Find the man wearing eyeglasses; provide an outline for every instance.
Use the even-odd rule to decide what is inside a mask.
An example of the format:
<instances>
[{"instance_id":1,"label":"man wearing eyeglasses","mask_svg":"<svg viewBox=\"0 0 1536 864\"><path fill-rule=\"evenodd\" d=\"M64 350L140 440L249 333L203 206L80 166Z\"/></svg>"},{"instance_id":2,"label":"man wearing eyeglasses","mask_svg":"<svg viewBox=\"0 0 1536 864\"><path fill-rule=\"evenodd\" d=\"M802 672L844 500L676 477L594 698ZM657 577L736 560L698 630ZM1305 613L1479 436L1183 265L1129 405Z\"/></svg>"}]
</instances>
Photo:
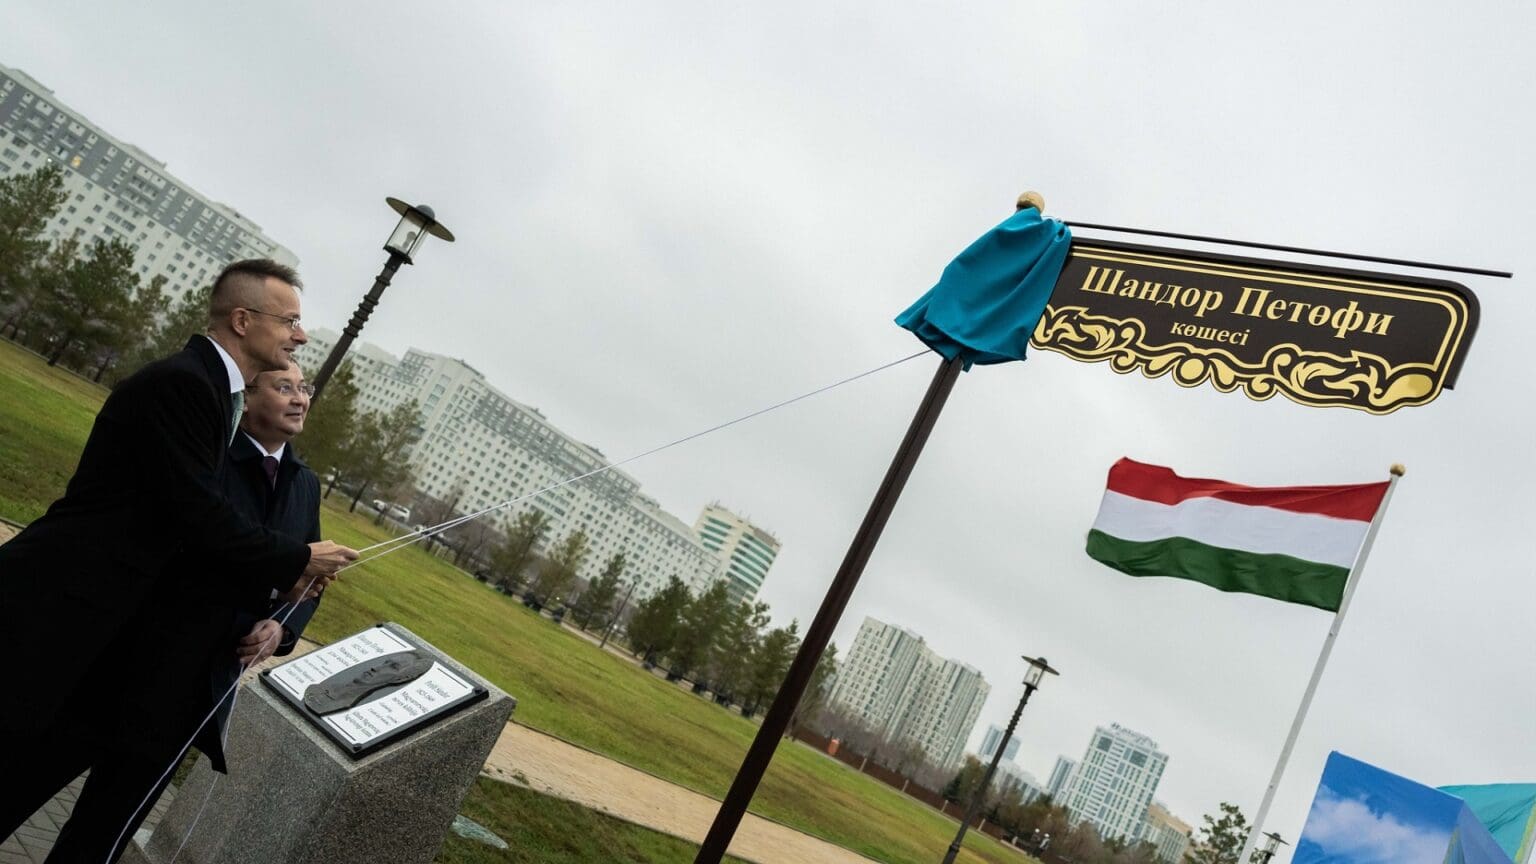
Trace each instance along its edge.
<instances>
[{"instance_id":1,"label":"man wearing eyeglasses","mask_svg":"<svg viewBox=\"0 0 1536 864\"><path fill-rule=\"evenodd\" d=\"M214 769L225 773L223 738L233 704L233 690L242 671L271 656L289 654L318 606L320 589L299 581L288 593L263 585L205 578L202 555L195 551L174 563L166 599L146 615L145 625L153 639L134 660L136 684L117 708L117 743L90 765L93 774L110 773L115 793L81 797L57 841L64 849L88 848L78 837L132 835L170 780L171 771L188 739L209 758ZM228 453L222 488L234 508L272 531L309 543L320 538L320 482L291 446L293 438L302 432L313 392L295 363L288 370L260 373L246 390L242 422ZM88 847L92 857L106 854L104 848Z\"/></svg>"},{"instance_id":2,"label":"man wearing eyeglasses","mask_svg":"<svg viewBox=\"0 0 1536 864\"><path fill-rule=\"evenodd\" d=\"M324 587L357 553L330 541L305 542L268 529L240 512L222 490L225 464L247 383L262 373L288 369L293 350L307 341L300 322L299 278L290 268L266 259L229 264L213 284L206 335L193 336L183 351L150 364L123 381L102 406L64 496L0 550L0 655L7 658L4 699L0 699L0 762L7 776L0 786L0 837L7 836L63 785L120 744L111 712L130 694L136 681L129 664L152 638L144 624L166 597L172 561L189 554L198 555L204 577L246 591L288 593L300 586ZM121 848L112 838L65 831L50 860L113 860ZM93 797L126 795L114 771L92 771L79 804Z\"/></svg>"}]
</instances>

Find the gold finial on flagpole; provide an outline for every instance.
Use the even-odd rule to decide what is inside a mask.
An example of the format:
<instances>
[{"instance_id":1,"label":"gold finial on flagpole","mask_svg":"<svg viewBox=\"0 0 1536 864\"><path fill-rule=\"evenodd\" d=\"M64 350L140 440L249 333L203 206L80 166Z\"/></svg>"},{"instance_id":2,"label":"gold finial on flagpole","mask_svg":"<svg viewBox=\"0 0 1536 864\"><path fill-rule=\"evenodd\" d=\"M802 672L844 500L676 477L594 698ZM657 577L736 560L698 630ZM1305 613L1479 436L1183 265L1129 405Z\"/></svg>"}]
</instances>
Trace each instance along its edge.
<instances>
[{"instance_id":1,"label":"gold finial on flagpole","mask_svg":"<svg viewBox=\"0 0 1536 864\"><path fill-rule=\"evenodd\" d=\"M1404 476L1406 470L1404 465L1400 463L1394 463L1389 470L1392 475L1398 477Z\"/></svg>"},{"instance_id":2,"label":"gold finial on flagpole","mask_svg":"<svg viewBox=\"0 0 1536 864\"><path fill-rule=\"evenodd\" d=\"M1016 211L1031 207L1043 214L1045 203L1042 195L1036 191L1031 190L1020 195L1016 203Z\"/></svg>"}]
</instances>

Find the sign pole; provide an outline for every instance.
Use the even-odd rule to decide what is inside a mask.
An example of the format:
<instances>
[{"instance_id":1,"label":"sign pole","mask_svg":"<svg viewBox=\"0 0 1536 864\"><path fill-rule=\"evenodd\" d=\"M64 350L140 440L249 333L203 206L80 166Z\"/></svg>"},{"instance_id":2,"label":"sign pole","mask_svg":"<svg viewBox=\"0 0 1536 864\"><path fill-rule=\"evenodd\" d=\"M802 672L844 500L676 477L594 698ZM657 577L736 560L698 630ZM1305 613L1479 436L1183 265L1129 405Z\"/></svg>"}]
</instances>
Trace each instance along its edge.
<instances>
[{"instance_id":1,"label":"sign pole","mask_svg":"<svg viewBox=\"0 0 1536 864\"><path fill-rule=\"evenodd\" d=\"M1241 864L1248 861L1255 847L1275 794L1307 714L1345 616L1397 483L1405 473L1403 465L1395 464L1389 470L1391 475L1386 492L1358 552L1343 593L1340 604L1321 649L1314 669L1282 749L1261 803L1237 861Z\"/></svg>"},{"instance_id":2,"label":"sign pole","mask_svg":"<svg viewBox=\"0 0 1536 864\"><path fill-rule=\"evenodd\" d=\"M733 837L800 700L903 489L906 482L965 363L958 356L941 363L872 502L797 653L726 796L695 859L695 864L720 864Z\"/></svg>"}]
</instances>

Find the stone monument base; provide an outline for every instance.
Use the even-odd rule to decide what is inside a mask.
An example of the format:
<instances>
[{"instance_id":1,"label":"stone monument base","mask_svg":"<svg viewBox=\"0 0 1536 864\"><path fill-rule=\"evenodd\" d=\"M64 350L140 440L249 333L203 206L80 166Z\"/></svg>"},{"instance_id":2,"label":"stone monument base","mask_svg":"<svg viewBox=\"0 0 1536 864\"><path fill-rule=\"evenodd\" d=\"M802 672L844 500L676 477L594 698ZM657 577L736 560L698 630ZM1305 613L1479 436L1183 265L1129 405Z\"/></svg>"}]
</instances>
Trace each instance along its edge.
<instances>
[{"instance_id":1,"label":"stone monument base","mask_svg":"<svg viewBox=\"0 0 1536 864\"><path fill-rule=\"evenodd\" d=\"M289 864L426 864L434 859L464 797L515 707L515 700L393 622L384 627L410 639L440 663L489 691L489 696L358 759L352 758L262 681L243 688L232 719L226 756L231 774L218 775L200 758L141 855L150 864L234 864L285 862ZM135 861L132 848L122 861Z\"/></svg>"}]
</instances>

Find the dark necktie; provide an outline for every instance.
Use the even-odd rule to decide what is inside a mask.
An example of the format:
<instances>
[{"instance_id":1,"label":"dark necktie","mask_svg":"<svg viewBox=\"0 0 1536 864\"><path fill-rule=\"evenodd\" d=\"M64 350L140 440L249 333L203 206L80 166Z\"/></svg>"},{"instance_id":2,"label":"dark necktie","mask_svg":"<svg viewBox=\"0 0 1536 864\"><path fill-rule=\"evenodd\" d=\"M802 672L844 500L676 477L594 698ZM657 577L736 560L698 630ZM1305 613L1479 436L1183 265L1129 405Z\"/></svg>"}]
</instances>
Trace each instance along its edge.
<instances>
[{"instance_id":1,"label":"dark necktie","mask_svg":"<svg viewBox=\"0 0 1536 864\"><path fill-rule=\"evenodd\" d=\"M272 487L275 488L279 466L279 460L275 457L267 454L263 459L263 469Z\"/></svg>"}]
</instances>

